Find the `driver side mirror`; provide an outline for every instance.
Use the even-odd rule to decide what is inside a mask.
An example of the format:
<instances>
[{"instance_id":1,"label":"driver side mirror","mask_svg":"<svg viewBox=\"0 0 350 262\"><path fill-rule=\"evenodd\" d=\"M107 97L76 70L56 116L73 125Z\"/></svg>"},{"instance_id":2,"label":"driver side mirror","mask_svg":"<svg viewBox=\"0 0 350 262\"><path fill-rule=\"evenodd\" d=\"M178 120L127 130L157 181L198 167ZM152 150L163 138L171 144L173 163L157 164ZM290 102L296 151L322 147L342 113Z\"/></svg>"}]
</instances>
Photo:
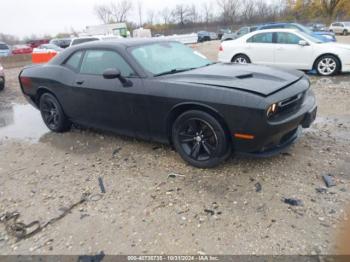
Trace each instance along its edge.
<instances>
[{"instance_id":1,"label":"driver side mirror","mask_svg":"<svg viewBox=\"0 0 350 262\"><path fill-rule=\"evenodd\" d=\"M309 45L307 41L303 40L300 40L298 44L301 46L308 46Z\"/></svg>"},{"instance_id":2,"label":"driver side mirror","mask_svg":"<svg viewBox=\"0 0 350 262\"><path fill-rule=\"evenodd\" d=\"M106 79L115 79L120 77L121 75L121 73L119 69L115 69L111 68L112 69L106 69L103 73L103 77Z\"/></svg>"},{"instance_id":3,"label":"driver side mirror","mask_svg":"<svg viewBox=\"0 0 350 262\"><path fill-rule=\"evenodd\" d=\"M108 79L114 79L118 78L120 80L124 87L128 87L132 86L132 82L124 77L122 75L120 70L116 68L108 68L110 69L106 69L103 73L103 78Z\"/></svg>"}]
</instances>

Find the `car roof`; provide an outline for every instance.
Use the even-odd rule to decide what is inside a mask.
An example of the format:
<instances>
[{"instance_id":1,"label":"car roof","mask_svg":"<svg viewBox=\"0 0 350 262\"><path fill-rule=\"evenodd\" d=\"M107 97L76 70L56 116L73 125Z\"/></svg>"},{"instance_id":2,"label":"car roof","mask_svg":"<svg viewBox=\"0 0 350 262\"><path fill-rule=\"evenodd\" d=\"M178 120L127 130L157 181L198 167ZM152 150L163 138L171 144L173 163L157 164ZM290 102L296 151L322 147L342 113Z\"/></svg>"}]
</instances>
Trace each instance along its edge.
<instances>
[{"instance_id":1,"label":"car roof","mask_svg":"<svg viewBox=\"0 0 350 262\"><path fill-rule=\"evenodd\" d=\"M103 47L108 46L113 47L117 46L124 47L131 47L144 45L156 43L173 42L178 42L172 40L162 39L156 38L158 39L148 38L132 39L128 39L122 38L124 39L120 39L101 41L93 41L77 45L76 47L83 48L81 47L88 48Z\"/></svg>"},{"instance_id":2,"label":"car roof","mask_svg":"<svg viewBox=\"0 0 350 262\"><path fill-rule=\"evenodd\" d=\"M274 28L272 29L265 29L252 32L252 33L256 33L259 34L257 33L270 32L287 32L291 33L300 32L300 31L296 29L292 29L278 28Z\"/></svg>"}]
</instances>

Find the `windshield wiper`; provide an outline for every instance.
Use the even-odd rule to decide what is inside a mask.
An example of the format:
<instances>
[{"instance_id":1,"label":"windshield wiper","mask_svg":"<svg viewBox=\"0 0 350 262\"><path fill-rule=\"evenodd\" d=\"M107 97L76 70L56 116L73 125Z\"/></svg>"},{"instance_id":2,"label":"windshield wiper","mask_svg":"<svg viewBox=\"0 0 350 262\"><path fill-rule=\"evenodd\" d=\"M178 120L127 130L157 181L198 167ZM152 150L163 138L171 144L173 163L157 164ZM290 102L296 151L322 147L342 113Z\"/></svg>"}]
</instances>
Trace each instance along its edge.
<instances>
[{"instance_id":1,"label":"windshield wiper","mask_svg":"<svg viewBox=\"0 0 350 262\"><path fill-rule=\"evenodd\" d=\"M195 69L196 68L188 68L184 69L174 69L167 71L157 74L154 74L154 77L161 76L165 75L178 73L188 71Z\"/></svg>"}]
</instances>

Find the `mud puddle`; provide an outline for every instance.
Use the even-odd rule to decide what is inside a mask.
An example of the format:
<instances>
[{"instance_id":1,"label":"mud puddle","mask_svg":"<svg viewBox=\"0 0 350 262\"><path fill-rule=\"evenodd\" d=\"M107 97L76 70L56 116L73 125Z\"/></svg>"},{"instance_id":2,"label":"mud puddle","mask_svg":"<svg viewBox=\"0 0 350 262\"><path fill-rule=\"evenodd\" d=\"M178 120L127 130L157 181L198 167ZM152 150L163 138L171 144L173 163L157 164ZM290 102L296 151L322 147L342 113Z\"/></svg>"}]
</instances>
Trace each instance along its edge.
<instances>
[{"instance_id":1,"label":"mud puddle","mask_svg":"<svg viewBox=\"0 0 350 262\"><path fill-rule=\"evenodd\" d=\"M25 140L32 142L38 142L41 137L49 131L42 120L41 116L39 111L34 108L30 105L6 104L0 104L0 140L12 139L16 139Z\"/></svg>"}]
</instances>

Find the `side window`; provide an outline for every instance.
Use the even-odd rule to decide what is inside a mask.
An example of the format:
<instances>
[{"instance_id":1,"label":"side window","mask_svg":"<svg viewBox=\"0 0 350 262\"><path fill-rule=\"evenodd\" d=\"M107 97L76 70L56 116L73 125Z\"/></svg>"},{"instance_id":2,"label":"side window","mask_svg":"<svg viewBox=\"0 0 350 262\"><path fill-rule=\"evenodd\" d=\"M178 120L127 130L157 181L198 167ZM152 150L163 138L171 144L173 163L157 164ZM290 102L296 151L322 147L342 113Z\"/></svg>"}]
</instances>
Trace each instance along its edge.
<instances>
[{"instance_id":1,"label":"side window","mask_svg":"<svg viewBox=\"0 0 350 262\"><path fill-rule=\"evenodd\" d=\"M65 63L64 65L68 67L73 70L78 70L79 68L80 61L83 53L82 51L77 51L79 52L75 52L73 55L72 54L69 58Z\"/></svg>"},{"instance_id":2,"label":"side window","mask_svg":"<svg viewBox=\"0 0 350 262\"><path fill-rule=\"evenodd\" d=\"M273 37L273 33L260 33L262 34L257 34L248 39L247 42L254 43L272 43L273 41L272 42Z\"/></svg>"},{"instance_id":3,"label":"side window","mask_svg":"<svg viewBox=\"0 0 350 262\"><path fill-rule=\"evenodd\" d=\"M277 43L280 44L298 44L300 40L302 40L301 38L294 34L290 33L285 33L279 32L281 33L277 33Z\"/></svg>"},{"instance_id":4,"label":"side window","mask_svg":"<svg viewBox=\"0 0 350 262\"><path fill-rule=\"evenodd\" d=\"M134 75L134 72L124 59L117 53L113 51L105 50L90 50L86 52L82 63L80 73L85 74L102 75L105 70L111 68L120 69L122 76L127 77Z\"/></svg>"}]
</instances>

